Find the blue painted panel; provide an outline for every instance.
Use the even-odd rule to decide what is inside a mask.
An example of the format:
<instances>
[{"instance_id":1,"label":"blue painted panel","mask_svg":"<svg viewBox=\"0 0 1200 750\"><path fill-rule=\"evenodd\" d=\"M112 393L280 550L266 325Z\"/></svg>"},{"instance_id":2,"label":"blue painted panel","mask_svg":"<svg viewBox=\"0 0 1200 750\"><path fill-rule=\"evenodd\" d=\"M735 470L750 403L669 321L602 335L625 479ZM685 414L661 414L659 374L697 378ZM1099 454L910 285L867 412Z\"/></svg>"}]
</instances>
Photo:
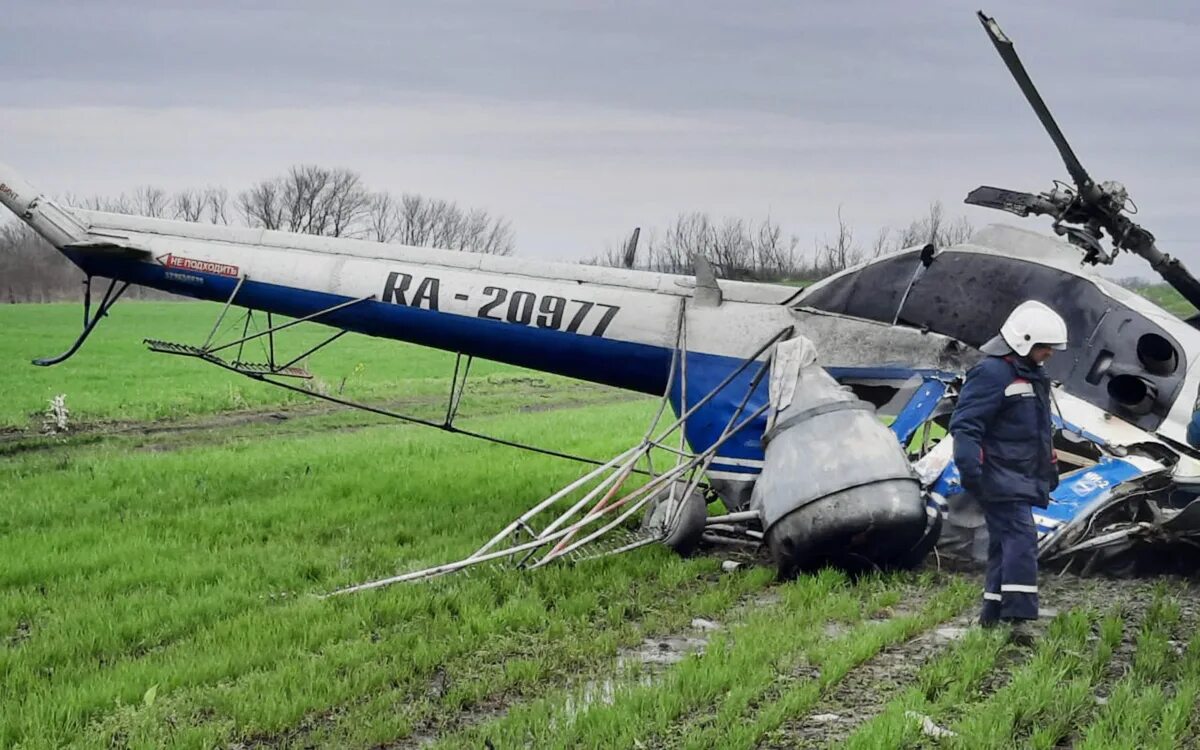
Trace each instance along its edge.
<instances>
[{"instance_id":1,"label":"blue painted panel","mask_svg":"<svg viewBox=\"0 0 1200 750\"><path fill-rule=\"evenodd\" d=\"M764 376L756 386L740 416L734 419L734 414L746 395L756 374L764 363L755 362L749 365L687 420L685 432L689 444L697 451L705 450L716 442L732 418L737 423L768 402L768 376ZM687 402L689 406L696 404L743 363L733 358L692 352L687 355ZM762 440L767 418L765 413L753 421L727 441L720 450L720 457L761 461L764 456ZM760 474L761 468L721 464L712 467L719 470L748 474ZM671 404L677 415L681 413L681 381L677 376L672 389Z\"/></svg>"},{"instance_id":2,"label":"blue painted panel","mask_svg":"<svg viewBox=\"0 0 1200 750\"><path fill-rule=\"evenodd\" d=\"M1123 482L1141 476L1144 472L1130 462L1117 458L1104 457L1097 465L1077 470L1062 476L1059 486L1051 494L1051 505L1041 513L1048 518L1064 522L1071 520L1091 504L1109 493L1112 488Z\"/></svg>"},{"instance_id":3,"label":"blue painted panel","mask_svg":"<svg viewBox=\"0 0 1200 750\"><path fill-rule=\"evenodd\" d=\"M938 405L945 393L948 384L940 380L928 378L916 391L902 410L897 415L891 426L893 431L902 445L906 445L915 432L929 417Z\"/></svg>"}]
</instances>

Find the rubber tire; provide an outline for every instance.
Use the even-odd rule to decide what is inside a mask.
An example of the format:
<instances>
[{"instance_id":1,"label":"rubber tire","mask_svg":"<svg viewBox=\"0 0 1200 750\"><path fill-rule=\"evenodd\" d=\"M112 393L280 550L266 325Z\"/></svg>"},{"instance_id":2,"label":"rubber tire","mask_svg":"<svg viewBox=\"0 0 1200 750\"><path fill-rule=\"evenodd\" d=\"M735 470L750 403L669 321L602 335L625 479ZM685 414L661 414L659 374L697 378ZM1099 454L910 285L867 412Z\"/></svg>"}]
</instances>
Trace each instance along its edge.
<instances>
[{"instance_id":1,"label":"rubber tire","mask_svg":"<svg viewBox=\"0 0 1200 750\"><path fill-rule=\"evenodd\" d=\"M703 493L697 490L684 500L676 516L674 528L668 532L662 543L682 556L690 555L699 546L708 516L706 499ZM661 520L655 516L664 508L662 501L668 497L669 490L664 490L651 501L643 517L642 529L652 529L657 524L661 525ZM680 484L680 490L685 488Z\"/></svg>"}]
</instances>

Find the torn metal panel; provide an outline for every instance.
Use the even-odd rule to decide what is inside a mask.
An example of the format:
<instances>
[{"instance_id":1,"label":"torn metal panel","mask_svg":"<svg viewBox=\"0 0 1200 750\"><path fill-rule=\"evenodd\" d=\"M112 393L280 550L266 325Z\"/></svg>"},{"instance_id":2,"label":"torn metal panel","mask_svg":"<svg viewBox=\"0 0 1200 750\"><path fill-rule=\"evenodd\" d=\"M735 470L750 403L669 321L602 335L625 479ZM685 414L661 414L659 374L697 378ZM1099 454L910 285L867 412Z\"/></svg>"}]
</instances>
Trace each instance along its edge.
<instances>
[{"instance_id":1,"label":"torn metal panel","mask_svg":"<svg viewBox=\"0 0 1200 750\"><path fill-rule=\"evenodd\" d=\"M1039 536L1039 557L1045 562L1091 572L1128 573L1169 569L1191 571L1200 563L1200 504L1195 493L1174 478L1181 455L1167 442L1056 388L1056 449L1060 451L1061 479L1046 508L1032 510ZM977 500L964 493L953 460L953 437L945 436L929 450L917 452L912 467L932 497L945 500L949 510L938 547L944 555L982 562L987 554L986 530ZM951 407L956 394L952 386L943 400L943 412ZM912 391L911 404L920 404L923 392Z\"/></svg>"},{"instance_id":2,"label":"torn metal panel","mask_svg":"<svg viewBox=\"0 0 1200 750\"><path fill-rule=\"evenodd\" d=\"M816 345L819 353L819 364L827 368L906 368L915 370L964 371L982 355L949 336L905 327L896 327L884 322L853 314L831 313L821 309L800 307L793 314L798 329Z\"/></svg>"}]
</instances>

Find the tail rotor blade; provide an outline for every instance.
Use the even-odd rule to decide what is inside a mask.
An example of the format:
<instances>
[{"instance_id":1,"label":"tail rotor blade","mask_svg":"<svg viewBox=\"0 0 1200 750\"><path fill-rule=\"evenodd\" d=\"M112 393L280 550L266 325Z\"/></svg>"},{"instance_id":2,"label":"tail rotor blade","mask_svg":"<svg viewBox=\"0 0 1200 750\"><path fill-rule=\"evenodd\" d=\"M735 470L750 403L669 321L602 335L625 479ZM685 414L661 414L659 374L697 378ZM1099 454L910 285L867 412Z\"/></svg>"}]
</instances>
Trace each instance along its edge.
<instances>
[{"instance_id":1,"label":"tail rotor blade","mask_svg":"<svg viewBox=\"0 0 1200 750\"><path fill-rule=\"evenodd\" d=\"M1079 161L1040 95L1016 53L1012 42L1003 32L994 19L987 16L980 10L978 16L995 47L1056 146L1072 179L1082 194L1087 185L1091 185L1091 179Z\"/></svg>"}]
</instances>

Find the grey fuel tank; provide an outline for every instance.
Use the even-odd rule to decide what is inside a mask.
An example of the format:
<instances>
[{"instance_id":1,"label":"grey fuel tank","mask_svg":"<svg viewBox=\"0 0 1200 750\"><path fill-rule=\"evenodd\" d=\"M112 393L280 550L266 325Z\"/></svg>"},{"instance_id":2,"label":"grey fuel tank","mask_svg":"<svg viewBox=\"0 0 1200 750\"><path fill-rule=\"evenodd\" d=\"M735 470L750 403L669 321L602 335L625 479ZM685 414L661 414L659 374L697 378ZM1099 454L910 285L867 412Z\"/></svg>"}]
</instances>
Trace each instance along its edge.
<instances>
[{"instance_id":1,"label":"grey fuel tank","mask_svg":"<svg viewBox=\"0 0 1200 750\"><path fill-rule=\"evenodd\" d=\"M772 359L770 389L771 415L764 437L766 462L752 494L751 508L759 512L767 542L782 575L828 563L855 569L906 565L927 532L928 520L925 498L903 450L892 432L879 421L872 406L861 400L816 364L816 348L807 338L799 337L779 344Z\"/></svg>"}]
</instances>

